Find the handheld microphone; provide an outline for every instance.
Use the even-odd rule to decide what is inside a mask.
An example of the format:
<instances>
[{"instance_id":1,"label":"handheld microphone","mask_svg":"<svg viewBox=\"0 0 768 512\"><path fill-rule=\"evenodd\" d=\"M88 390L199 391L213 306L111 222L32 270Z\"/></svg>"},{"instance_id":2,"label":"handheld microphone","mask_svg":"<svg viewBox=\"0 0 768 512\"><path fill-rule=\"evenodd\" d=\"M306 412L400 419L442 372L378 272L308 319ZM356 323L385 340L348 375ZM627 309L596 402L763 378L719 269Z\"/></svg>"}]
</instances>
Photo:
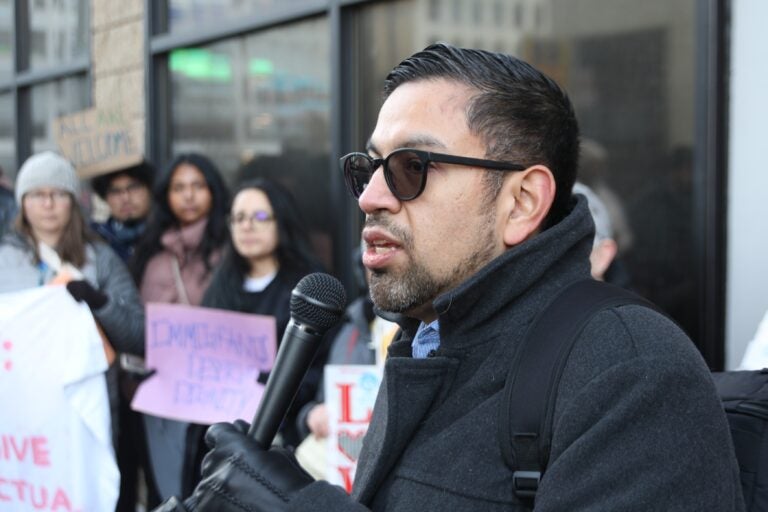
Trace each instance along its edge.
<instances>
[{"instance_id":1,"label":"handheld microphone","mask_svg":"<svg viewBox=\"0 0 768 512\"><path fill-rule=\"evenodd\" d=\"M274 365L267 381L264 393L248 433L264 449L269 449L278 430L321 343L323 335L340 320L346 306L346 294L343 286L337 279L327 274L313 273L302 278L292 291L290 305L291 317L283 336Z\"/></svg>"}]
</instances>

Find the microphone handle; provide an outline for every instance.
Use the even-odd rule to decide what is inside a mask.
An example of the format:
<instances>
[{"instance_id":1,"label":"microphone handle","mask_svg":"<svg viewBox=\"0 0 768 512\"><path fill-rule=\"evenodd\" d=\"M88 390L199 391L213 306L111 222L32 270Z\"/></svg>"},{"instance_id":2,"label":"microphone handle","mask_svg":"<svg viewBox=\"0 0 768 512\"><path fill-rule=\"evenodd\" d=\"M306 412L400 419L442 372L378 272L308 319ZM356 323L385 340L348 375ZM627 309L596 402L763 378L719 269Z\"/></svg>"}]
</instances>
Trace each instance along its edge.
<instances>
[{"instance_id":1,"label":"microphone handle","mask_svg":"<svg viewBox=\"0 0 768 512\"><path fill-rule=\"evenodd\" d=\"M287 326L282 339L274 365L268 378L262 399L258 407L248 433L265 450L270 447L307 371L319 348L324 334L296 321L292 317Z\"/></svg>"}]
</instances>

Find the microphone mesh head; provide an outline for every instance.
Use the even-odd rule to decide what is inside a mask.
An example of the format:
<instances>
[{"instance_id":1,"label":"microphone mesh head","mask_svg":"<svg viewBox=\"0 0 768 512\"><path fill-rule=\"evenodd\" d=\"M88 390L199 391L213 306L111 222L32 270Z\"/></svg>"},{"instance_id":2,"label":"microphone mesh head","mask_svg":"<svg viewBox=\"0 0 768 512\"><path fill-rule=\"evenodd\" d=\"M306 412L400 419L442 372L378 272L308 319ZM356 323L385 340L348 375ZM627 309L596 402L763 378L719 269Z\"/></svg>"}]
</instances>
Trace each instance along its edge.
<instances>
[{"instance_id":1,"label":"microphone mesh head","mask_svg":"<svg viewBox=\"0 0 768 512\"><path fill-rule=\"evenodd\" d=\"M290 305L291 315L297 320L310 326L318 331L323 333L339 321L344 311L346 303L346 292L339 280L327 274L321 273L312 273L301 279L292 292Z\"/></svg>"}]
</instances>

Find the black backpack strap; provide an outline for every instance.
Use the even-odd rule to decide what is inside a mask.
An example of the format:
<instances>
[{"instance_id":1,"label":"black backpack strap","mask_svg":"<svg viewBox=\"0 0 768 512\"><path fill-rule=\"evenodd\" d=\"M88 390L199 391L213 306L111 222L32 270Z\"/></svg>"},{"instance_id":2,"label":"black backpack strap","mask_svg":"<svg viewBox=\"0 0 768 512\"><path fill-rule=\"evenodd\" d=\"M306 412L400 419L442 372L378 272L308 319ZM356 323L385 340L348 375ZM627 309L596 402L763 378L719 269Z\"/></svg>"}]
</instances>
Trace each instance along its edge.
<instances>
[{"instance_id":1,"label":"black backpack strap","mask_svg":"<svg viewBox=\"0 0 768 512\"><path fill-rule=\"evenodd\" d=\"M499 423L499 438L502 455L506 464L513 470L513 486L515 495L523 501L531 501L535 496L539 481L547 466L550 450L555 397L563 369L576 339L588 321L600 310L627 304L636 304L655 309L654 305L633 293L613 285L589 279L573 283L564 288L537 316L530 325L509 371L502 396Z\"/></svg>"}]
</instances>

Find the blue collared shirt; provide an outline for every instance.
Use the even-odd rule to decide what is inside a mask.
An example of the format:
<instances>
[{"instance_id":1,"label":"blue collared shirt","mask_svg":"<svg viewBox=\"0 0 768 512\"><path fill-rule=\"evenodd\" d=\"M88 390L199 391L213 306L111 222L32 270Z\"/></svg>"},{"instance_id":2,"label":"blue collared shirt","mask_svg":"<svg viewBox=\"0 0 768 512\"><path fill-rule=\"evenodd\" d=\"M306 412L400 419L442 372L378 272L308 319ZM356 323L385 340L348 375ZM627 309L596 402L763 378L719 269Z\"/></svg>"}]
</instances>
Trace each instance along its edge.
<instances>
[{"instance_id":1,"label":"blue collared shirt","mask_svg":"<svg viewBox=\"0 0 768 512\"><path fill-rule=\"evenodd\" d=\"M412 357L420 359L427 358L430 352L438 349L440 344L439 333L439 324L437 319L428 324L421 323L412 341Z\"/></svg>"}]
</instances>

